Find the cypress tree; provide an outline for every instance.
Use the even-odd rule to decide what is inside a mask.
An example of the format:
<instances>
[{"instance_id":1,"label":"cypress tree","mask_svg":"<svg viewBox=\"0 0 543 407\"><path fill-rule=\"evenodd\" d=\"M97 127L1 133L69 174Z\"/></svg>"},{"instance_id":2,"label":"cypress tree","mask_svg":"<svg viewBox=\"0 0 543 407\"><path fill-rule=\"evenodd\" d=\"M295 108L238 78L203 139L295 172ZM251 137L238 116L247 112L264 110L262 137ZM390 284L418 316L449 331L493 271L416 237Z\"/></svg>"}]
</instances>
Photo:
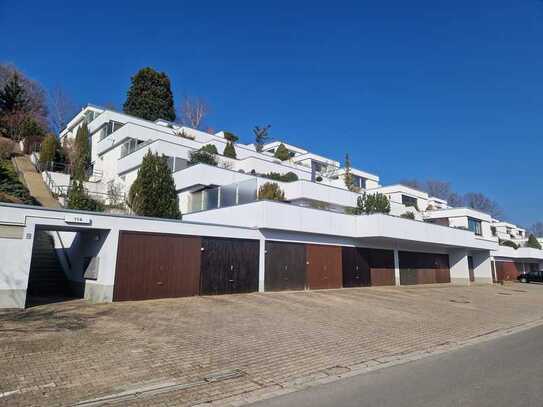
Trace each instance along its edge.
<instances>
[{"instance_id":1,"label":"cypress tree","mask_svg":"<svg viewBox=\"0 0 543 407\"><path fill-rule=\"evenodd\" d=\"M354 179L351 168L351 163L350 158L348 152L345 156L344 169L345 170L344 175L344 182L347 188L351 191L355 189L354 180Z\"/></svg>"},{"instance_id":2,"label":"cypress tree","mask_svg":"<svg viewBox=\"0 0 543 407\"><path fill-rule=\"evenodd\" d=\"M61 156L60 145L57 138L54 134L49 134L44 140L41 145L40 156L39 158L40 162L45 164L53 162L58 162L61 160Z\"/></svg>"},{"instance_id":3,"label":"cypress tree","mask_svg":"<svg viewBox=\"0 0 543 407\"><path fill-rule=\"evenodd\" d=\"M174 106L173 96L170 85L170 81L168 77L165 73L160 73L149 67L146 67L137 72L131 79L131 85L127 95L123 108L125 113L152 121L159 119L174 121L176 117Z\"/></svg>"},{"instance_id":4,"label":"cypress tree","mask_svg":"<svg viewBox=\"0 0 543 407\"><path fill-rule=\"evenodd\" d=\"M179 204L174 181L167 163L167 160L165 156L160 157L150 151L145 156L143 160L136 179L130 188L129 197L129 206L137 215L144 216L179 219L181 216L179 209Z\"/></svg>"},{"instance_id":5,"label":"cypress tree","mask_svg":"<svg viewBox=\"0 0 543 407\"><path fill-rule=\"evenodd\" d=\"M74 143L74 161L73 174L74 178L78 180L82 180L86 179L86 169L90 166L91 160L91 154L89 136L89 129L85 121L77 131Z\"/></svg>"},{"instance_id":6,"label":"cypress tree","mask_svg":"<svg viewBox=\"0 0 543 407\"><path fill-rule=\"evenodd\" d=\"M236 151L233 143L232 142L228 142L225 147L223 153L224 156L227 157L231 158L236 159L237 157Z\"/></svg>"},{"instance_id":7,"label":"cypress tree","mask_svg":"<svg viewBox=\"0 0 543 407\"><path fill-rule=\"evenodd\" d=\"M276 150L274 154L274 157L280 159L278 160L284 161L288 160L290 157L289 151L288 150L283 143L281 143Z\"/></svg>"}]
</instances>

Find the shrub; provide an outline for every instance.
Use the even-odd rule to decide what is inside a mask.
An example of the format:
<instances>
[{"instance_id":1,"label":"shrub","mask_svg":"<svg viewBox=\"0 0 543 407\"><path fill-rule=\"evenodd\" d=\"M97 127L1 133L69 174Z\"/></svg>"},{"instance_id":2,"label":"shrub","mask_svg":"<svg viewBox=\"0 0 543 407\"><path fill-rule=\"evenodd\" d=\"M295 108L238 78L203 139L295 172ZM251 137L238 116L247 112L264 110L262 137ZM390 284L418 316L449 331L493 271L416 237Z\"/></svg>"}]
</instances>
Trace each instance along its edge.
<instances>
[{"instance_id":1,"label":"shrub","mask_svg":"<svg viewBox=\"0 0 543 407\"><path fill-rule=\"evenodd\" d=\"M294 173L289 171L288 173L282 174L274 172L266 173L268 174L261 174L260 176L276 181L287 182L291 182L296 181L300 178Z\"/></svg>"},{"instance_id":2,"label":"shrub","mask_svg":"<svg viewBox=\"0 0 543 407\"><path fill-rule=\"evenodd\" d=\"M15 143L11 140L6 138L0 138L0 159L9 159L11 156L13 152L15 147Z\"/></svg>"},{"instance_id":3,"label":"shrub","mask_svg":"<svg viewBox=\"0 0 543 407\"><path fill-rule=\"evenodd\" d=\"M325 210L327 210L331 207L326 202L316 201L310 201L310 207L316 209Z\"/></svg>"},{"instance_id":4,"label":"shrub","mask_svg":"<svg viewBox=\"0 0 543 407\"><path fill-rule=\"evenodd\" d=\"M406 212L400 215L401 218L410 219L415 220L415 214L413 212L409 211Z\"/></svg>"},{"instance_id":5,"label":"shrub","mask_svg":"<svg viewBox=\"0 0 543 407\"><path fill-rule=\"evenodd\" d=\"M138 215L165 218L172 218L176 219L180 218L179 203L174 181L165 156L159 157L158 154L154 154L149 151L145 156L143 160L136 179L130 188L128 204L133 211Z\"/></svg>"},{"instance_id":6,"label":"shrub","mask_svg":"<svg viewBox=\"0 0 543 407\"><path fill-rule=\"evenodd\" d=\"M519 246L515 243L509 240L501 240L500 238L499 243L499 245L504 246L511 247L515 249L515 250L519 248Z\"/></svg>"},{"instance_id":7,"label":"shrub","mask_svg":"<svg viewBox=\"0 0 543 407\"><path fill-rule=\"evenodd\" d=\"M282 142L278 147L274 154L274 157L280 159L278 160L284 161L288 160L290 157L289 151L288 150Z\"/></svg>"},{"instance_id":8,"label":"shrub","mask_svg":"<svg viewBox=\"0 0 543 407\"><path fill-rule=\"evenodd\" d=\"M234 145L232 141L229 141L226 145L223 152L223 156L231 158L236 159L237 157L236 151Z\"/></svg>"},{"instance_id":9,"label":"shrub","mask_svg":"<svg viewBox=\"0 0 543 407\"><path fill-rule=\"evenodd\" d=\"M384 194L380 193L370 194L364 193L363 195L358 197L357 202L358 213L361 214L363 213L366 214L383 213L388 214L390 211L390 203L388 199Z\"/></svg>"},{"instance_id":10,"label":"shrub","mask_svg":"<svg viewBox=\"0 0 543 407\"><path fill-rule=\"evenodd\" d=\"M200 151L206 152L210 154L218 154L218 151L215 145L213 144L207 144L200 148Z\"/></svg>"},{"instance_id":11,"label":"shrub","mask_svg":"<svg viewBox=\"0 0 543 407\"><path fill-rule=\"evenodd\" d=\"M526 244L526 248L527 247L538 249L542 249L541 245L537 239L534 234L530 234L528 240Z\"/></svg>"},{"instance_id":12,"label":"shrub","mask_svg":"<svg viewBox=\"0 0 543 407\"><path fill-rule=\"evenodd\" d=\"M94 199L90 198L84 189L83 182L79 180L74 180L67 197L68 201L67 208L72 209L83 210L97 212L103 212L105 208L102 203Z\"/></svg>"},{"instance_id":13,"label":"shrub","mask_svg":"<svg viewBox=\"0 0 543 407\"><path fill-rule=\"evenodd\" d=\"M316 179L317 182L322 182L323 180L322 176L317 176Z\"/></svg>"},{"instance_id":14,"label":"shrub","mask_svg":"<svg viewBox=\"0 0 543 407\"><path fill-rule=\"evenodd\" d=\"M208 144L200 148L199 150L191 152L190 155L189 165L194 165L200 163L216 166L219 164L215 156L218 152L215 146L216 145Z\"/></svg>"},{"instance_id":15,"label":"shrub","mask_svg":"<svg viewBox=\"0 0 543 407\"><path fill-rule=\"evenodd\" d=\"M284 201L284 193L281 189L277 183L267 182L259 188L258 194L258 198L262 200L277 200Z\"/></svg>"}]
</instances>

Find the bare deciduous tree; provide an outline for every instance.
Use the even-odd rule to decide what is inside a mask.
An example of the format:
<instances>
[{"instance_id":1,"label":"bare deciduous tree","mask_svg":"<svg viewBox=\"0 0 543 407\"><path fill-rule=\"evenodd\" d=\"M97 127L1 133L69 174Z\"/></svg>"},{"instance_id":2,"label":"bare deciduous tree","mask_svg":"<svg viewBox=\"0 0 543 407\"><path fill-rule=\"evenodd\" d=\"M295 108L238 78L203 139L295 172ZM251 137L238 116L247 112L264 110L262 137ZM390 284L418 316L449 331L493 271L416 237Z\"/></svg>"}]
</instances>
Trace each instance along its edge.
<instances>
[{"instance_id":1,"label":"bare deciduous tree","mask_svg":"<svg viewBox=\"0 0 543 407\"><path fill-rule=\"evenodd\" d=\"M415 179L404 179L399 181L400 184L405 186L419 190L424 191L424 184L421 182Z\"/></svg>"},{"instance_id":2,"label":"bare deciduous tree","mask_svg":"<svg viewBox=\"0 0 543 407\"><path fill-rule=\"evenodd\" d=\"M66 126L70 120L76 113L77 109L75 105L64 90L60 87L57 87L49 92L49 123L51 128L55 134L59 134Z\"/></svg>"},{"instance_id":3,"label":"bare deciduous tree","mask_svg":"<svg viewBox=\"0 0 543 407\"><path fill-rule=\"evenodd\" d=\"M196 98L191 98L187 96L183 101L180 109L181 123L186 126L190 127L194 129L201 129L203 126L203 122L209 113L210 110L208 104L202 99L198 97Z\"/></svg>"},{"instance_id":4,"label":"bare deciduous tree","mask_svg":"<svg viewBox=\"0 0 543 407\"><path fill-rule=\"evenodd\" d=\"M481 193L469 192L464 195L464 201L466 206L486 213L496 218L499 218L504 215L502 210L496 202L487 197Z\"/></svg>"},{"instance_id":5,"label":"bare deciduous tree","mask_svg":"<svg viewBox=\"0 0 543 407\"><path fill-rule=\"evenodd\" d=\"M452 193L451 184L448 182L437 180L428 180L426 183L425 191L431 196L439 198L447 201Z\"/></svg>"},{"instance_id":6,"label":"bare deciduous tree","mask_svg":"<svg viewBox=\"0 0 543 407\"><path fill-rule=\"evenodd\" d=\"M529 231L535 235L537 237L543 237L543 222L535 222L529 229Z\"/></svg>"},{"instance_id":7,"label":"bare deciduous tree","mask_svg":"<svg viewBox=\"0 0 543 407\"><path fill-rule=\"evenodd\" d=\"M450 194L447 200L447 204L452 207L460 207L464 206L464 200L462 196L454 192Z\"/></svg>"}]
</instances>

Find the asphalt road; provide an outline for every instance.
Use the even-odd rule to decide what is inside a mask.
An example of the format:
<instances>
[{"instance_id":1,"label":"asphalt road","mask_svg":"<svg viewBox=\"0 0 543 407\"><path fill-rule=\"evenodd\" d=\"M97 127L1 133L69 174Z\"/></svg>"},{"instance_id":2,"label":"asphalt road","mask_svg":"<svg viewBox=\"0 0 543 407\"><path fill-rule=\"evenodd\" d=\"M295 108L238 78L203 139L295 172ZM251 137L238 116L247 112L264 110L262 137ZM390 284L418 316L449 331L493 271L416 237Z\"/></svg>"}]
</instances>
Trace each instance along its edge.
<instances>
[{"instance_id":1,"label":"asphalt road","mask_svg":"<svg viewBox=\"0 0 543 407\"><path fill-rule=\"evenodd\" d=\"M543 326L447 353L357 376L257 403L254 407L297 406L328 406L341 407L346 406L399 407L450 406L467 407L471 406L486 407L543 406Z\"/></svg>"}]
</instances>

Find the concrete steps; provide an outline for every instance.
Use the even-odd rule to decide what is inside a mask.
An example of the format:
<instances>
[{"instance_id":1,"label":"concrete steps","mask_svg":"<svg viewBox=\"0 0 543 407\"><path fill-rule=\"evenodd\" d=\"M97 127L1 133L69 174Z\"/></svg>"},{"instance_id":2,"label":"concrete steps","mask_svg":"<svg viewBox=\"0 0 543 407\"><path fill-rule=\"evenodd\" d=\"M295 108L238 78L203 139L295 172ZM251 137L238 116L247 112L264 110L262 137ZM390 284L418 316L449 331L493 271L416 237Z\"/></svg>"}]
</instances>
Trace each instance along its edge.
<instances>
[{"instance_id":1,"label":"concrete steps","mask_svg":"<svg viewBox=\"0 0 543 407\"><path fill-rule=\"evenodd\" d=\"M61 206L57 200L53 196L44 181L41 174L37 171L28 156L17 156L11 159L22 181L29 191L30 195L34 197L43 207L52 208L60 208Z\"/></svg>"}]
</instances>

